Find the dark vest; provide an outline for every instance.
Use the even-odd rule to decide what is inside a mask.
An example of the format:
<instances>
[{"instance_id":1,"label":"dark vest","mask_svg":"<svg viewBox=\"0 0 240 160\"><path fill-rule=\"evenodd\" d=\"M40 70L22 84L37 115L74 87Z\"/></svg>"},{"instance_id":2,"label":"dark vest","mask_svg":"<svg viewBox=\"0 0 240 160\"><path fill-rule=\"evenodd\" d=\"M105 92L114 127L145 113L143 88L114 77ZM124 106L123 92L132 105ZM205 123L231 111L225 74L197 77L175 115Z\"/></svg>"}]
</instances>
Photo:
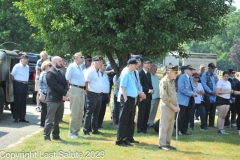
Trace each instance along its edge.
<instances>
[{"instance_id":1,"label":"dark vest","mask_svg":"<svg viewBox=\"0 0 240 160\"><path fill-rule=\"evenodd\" d=\"M209 72L207 72L206 74L207 80L207 84L206 82L207 86L211 89L209 90L213 90L213 85L211 79ZM218 79L217 75L214 75L215 83L216 86ZM211 94L206 92L205 95L210 96Z\"/></svg>"}]
</instances>

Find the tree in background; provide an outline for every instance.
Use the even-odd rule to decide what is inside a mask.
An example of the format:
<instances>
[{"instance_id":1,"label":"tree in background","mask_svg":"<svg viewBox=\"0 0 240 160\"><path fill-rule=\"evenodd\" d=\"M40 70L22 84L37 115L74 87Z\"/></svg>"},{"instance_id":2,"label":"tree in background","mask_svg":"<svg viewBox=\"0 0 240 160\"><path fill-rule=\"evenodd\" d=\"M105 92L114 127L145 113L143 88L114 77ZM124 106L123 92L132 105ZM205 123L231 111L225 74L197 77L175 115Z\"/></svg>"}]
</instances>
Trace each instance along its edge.
<instances>
[{"instance_id":1,"label":"tree in background","mask_svg":"<svg viewBox=\"0 0 240 160\"><path fill-rule=\"evenodd\" d=\"M2 44L3 44L0 48L11 50L15 50L14 49L32 52L39 52L44 49L43 48L43 43L39 40L35 38L33 38L32 34L34 34L37 30L37 29L30 26L30 25L24 17L20 16L20 12L19 9L14 6L13 5L14 0L1 0L0 3L0 11L1 9L0 16L0 44ZM7 42L10 41L10 43L8 43L4 44L2 43Z\"/></svg>"},{"instance_id":2,"label":"tree in background","mask_svg":"<svg viewBox=\"0 0 240 160\"><path fill-rule=\"evenodd\" d=\"M225 28L226 24L225 16L229 11L229 6L226 5L223 0L200 0L194 1L172 0L133 0L135 1L127 0L76 0L72 1L68 0L21 0L15 4L23 13L30 23L39 30L38 35L42 37L48 51L59 54L66 53L73 53L81 49L85 53L98 52L107 56L110 61L112 66L117 73L125 66L130 53L141 54L146 57L152 58L164 56L170 51L179 51L181 57L187 56L183 49L182 44L193 40L202 41L206 40L221 32L221 30ZM114 61L113 57L117 57L119 64L119 69Z\"/></svg>"},{"instance_id":3,"label":"tree in background","mask_svg":"<svg viewBox=\"0 0 240 160\"><path fill-rule=\"evenodd\" d=\"M236 42L231 48L231 59L236 65L238 70L239 67L240 69L240 40L236 40Z\"/></svg>"},{"instance_id":4,"label":"tree in background","mask_svg":"<svg viewBox=\"0 0 240 160\"><path fill-rule=\"evenodd\" d=\"M217 59L217 65L218 69L222 70L226 70L230 68L232 68L237 69L234 63L237 64L233 61L231 61L230 56L230 48L235 44L235 40L240 38L239 21L240 23L240 10L236 12L236 7L232 7L230 12L227 16L227 20L228 24L226 28L219 34L203 42L199 42L195 41L193 42L188 45L188 51L198 53L210 53L217 54L218 58Z\"/></svg>"}]
</instances>

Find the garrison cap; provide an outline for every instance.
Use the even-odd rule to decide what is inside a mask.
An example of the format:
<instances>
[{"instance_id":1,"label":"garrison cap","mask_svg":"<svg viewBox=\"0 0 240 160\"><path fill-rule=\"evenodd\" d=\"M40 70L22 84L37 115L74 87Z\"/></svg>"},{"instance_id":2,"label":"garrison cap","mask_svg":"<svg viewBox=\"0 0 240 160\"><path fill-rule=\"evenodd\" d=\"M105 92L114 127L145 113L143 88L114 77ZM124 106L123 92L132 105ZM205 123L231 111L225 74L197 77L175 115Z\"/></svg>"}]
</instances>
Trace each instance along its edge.
<instances>
[{"instance_id":1,"label":"garrison cap","mask_svg":"<svg viewBox=\"0 0 240 160\"><path fill-rule=\"evenodd\" d=\"M167 67L167 71L178 71L178 66L170 66L172 67Z\"/></svg>"},{"instance_id":2,"label":"garrison cap","mask_svg":"<svg viewBox=\"0 0 240 160\"><path fill-rule=\"evenodd\" d=\"M137 60L141 60L142 59L142 55L135 55L131 54L130 58L132 59L133 58Z\"/></svg>"}]
</instances>

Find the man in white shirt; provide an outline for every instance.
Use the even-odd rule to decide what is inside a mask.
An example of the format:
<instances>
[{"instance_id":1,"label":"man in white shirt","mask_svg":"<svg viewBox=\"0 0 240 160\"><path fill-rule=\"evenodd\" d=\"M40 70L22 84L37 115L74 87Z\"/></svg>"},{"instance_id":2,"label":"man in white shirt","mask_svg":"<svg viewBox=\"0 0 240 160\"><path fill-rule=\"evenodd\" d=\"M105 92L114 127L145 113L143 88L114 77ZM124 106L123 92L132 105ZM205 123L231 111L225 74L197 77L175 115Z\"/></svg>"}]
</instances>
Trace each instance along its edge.
<instances>
[{"instance_id":1,"label":"man in white shirt","mask_svg":"<svg viewBox=\"0 0 240 160\"><path fill-rule=\"evenodd\" d=\"M102 75L100 70L102 66L102 57L96 56L92 58L92 64L91 69L90 67L85 75L86 94L87 106L85 116L84 127L83 131L85 136L90 136L90 126L92 123L92 134L100 134L100 132L98 130L98 117L100 109L101 101L101 95L103 86L102 83Z\"/></svg>"},{"instance_id":2,"label":"man in white shirt","mask_svg":"<svg viewBox=\"0 0 240 160\"><path fill-rule=\"evenodd\" d=\"M68 66L66 73L66 79L69 85L71 86L70 91L70 107L71 113L69 127L69 133L68 137L73 139L76 138L77 138L81 135L78 133L80 130L80 128L82 124L83 114L84 106L85 80L84 75L80 66L82 64L84 57L82 56L82 52L77 52L79 53L75 53L73 57L74 58L74 62Z\"/></svg>"},{"instance_id":3,"label":"man in white shirt","mask_svg":"<svg viewBox=\"0 0 240 160\"><path fill-rule=\"evenodd\" d=\"M28 94L28 88L29 72L28 59L28 58L27 54L23 54L20 58L20 63L16 64L13 68L11 74L11 80L13 81L14 95L14 100L13 115L14 121L15 123L22 122L28 123L30 122L25 119L26 113L26 102Z\"/></svg>"}]
</instances>

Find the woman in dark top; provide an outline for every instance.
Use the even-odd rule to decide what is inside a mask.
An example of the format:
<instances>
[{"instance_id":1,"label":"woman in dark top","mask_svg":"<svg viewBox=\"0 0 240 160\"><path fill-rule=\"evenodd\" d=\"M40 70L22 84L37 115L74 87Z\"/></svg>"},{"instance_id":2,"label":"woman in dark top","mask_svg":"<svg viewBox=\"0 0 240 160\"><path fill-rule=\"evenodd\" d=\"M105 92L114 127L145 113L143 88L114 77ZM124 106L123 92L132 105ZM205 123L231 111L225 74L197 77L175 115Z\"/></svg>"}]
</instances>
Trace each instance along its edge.
<instances>
[{"instance_id":1,"label":"woman in dark top","mask_svg":"<svg viewBox=\"0 0 240 160\"><path fill-rule=\"evenodd\" d=\"M240 82L238 82L235 87L234 95L235 94L236 95L235 98L235 108L237 112L238 116L237 121L237 125L238 135L240 138Z\"/></svg>"}]
</instances>

